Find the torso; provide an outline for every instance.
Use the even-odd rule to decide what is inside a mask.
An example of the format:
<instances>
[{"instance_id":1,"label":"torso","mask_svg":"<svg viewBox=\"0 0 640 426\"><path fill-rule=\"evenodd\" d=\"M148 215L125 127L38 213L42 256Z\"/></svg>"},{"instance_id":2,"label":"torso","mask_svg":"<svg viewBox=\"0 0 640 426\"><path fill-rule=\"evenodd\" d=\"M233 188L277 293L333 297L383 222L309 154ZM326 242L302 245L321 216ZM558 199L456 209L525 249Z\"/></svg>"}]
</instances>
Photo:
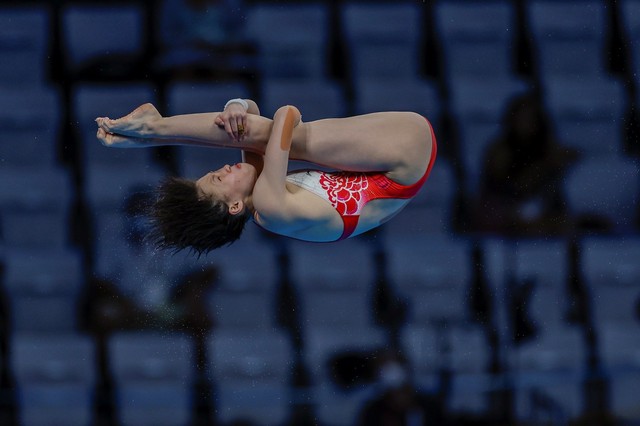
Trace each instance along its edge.
<instances>
[{"instance_id":1,"label":"torso","mask_svg":"<svg viewBox=\"0 0 640 426\"><path fill-rule=\"evenodd\" d=\"M342 234L336 239L342 239L361 233L386 221L401 209L419 190L426 179L426 175L413 185L407 186L401 185L391 180L384 173L327 172L312 170L293 172L287 178L287 182L313 194L321 199L332 207L341 219Z\"/></svg>"},{"instance_id":2,"label":"torso","mask_svg":"<svg viewBox=\"0 0 640 426\"><path fill-rule=\"evenodd\" d=\"M256 222L266 229L281 235L301 240L317 242L330 242L361 234L384 223L401 211L418 192L428 177L436 157L436 143L432 132L432 147L428 162L420 179L408 185L402 185L394 180L391 173L369 172L340 172L332 173L313 170L296 171L289 174L286 180L286 188L295 199L295 205L304 205L308 212L313 212L313 219L307 221L310 226L301 225L302 219L290 224L279 224L270 226L259 219L259 215L255 214Z\"/></svg>"},{"instance_id":3,"label":"torso","mask_svg":"<svg viewBox=\"0 0 640 426\"><path fill-rule=\"evenodd\" d=\"M287 229L283 227L270 230L279 234L306 241L330 242L361 234L386 222L402 210L419 190L428 176L431 166L421 180L412 185L406 186L397 184L381 173L330 173L313 170L293 172L288 176L286 185L289 192L296 197L298 203L302 203L312 209L316 215L313 226Z\"/></svg>"}]
</instances>

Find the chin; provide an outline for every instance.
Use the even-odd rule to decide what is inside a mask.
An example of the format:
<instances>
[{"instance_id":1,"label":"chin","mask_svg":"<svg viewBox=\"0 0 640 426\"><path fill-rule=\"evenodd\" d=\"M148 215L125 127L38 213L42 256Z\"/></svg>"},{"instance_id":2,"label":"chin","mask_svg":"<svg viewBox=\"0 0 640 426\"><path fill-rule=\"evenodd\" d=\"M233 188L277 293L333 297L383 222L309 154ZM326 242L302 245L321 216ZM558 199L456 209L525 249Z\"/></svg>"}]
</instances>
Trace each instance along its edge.
<instances>
[{"instance_id":1,"label":"chin","mask_svg":"<svg viewBox=\"0 0 640 426\"><path fill-rule=\"evenodd\" d=\"M251 164L247 163L241 163L240 168L241 166L241 170L252 176L255 179L253 180L257 179L257 171L255 167Z\"/></svg>"}]
</instances>

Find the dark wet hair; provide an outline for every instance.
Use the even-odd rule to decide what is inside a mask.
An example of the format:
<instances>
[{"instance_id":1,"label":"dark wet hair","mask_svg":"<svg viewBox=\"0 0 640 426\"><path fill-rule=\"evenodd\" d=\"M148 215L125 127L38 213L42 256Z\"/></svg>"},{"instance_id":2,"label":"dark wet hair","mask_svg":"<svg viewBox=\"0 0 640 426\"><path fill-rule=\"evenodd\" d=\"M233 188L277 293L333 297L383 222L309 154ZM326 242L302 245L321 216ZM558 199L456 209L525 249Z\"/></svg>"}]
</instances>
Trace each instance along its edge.
<instances>
[{"instance_id":1,"label":"dark wet hair","mask_svg":"<svg viewBox=\"0 0 640 426\"><path fill-rule=\"evenodd\" d=\"M195 182L184 178L170 177L161 183L157 190L156 198L148 212L151 225L149 239L159 248L172 250L176 252L185 249L189 249L199 255L207 253L212 250L232 243L239 238L248 219L248 213L230 214L227 206L224 202L200 197Z\"/></svg>"}]
</instances>

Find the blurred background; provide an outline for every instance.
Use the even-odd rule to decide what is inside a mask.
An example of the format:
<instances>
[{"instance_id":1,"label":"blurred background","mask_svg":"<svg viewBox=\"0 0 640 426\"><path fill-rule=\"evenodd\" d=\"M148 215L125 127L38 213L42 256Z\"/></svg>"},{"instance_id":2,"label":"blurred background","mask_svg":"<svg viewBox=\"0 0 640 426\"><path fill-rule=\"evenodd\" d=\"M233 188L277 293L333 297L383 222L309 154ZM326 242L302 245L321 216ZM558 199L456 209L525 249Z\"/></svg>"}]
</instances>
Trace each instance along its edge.
<instances>
[{"instance_id":1,"label":"blurred background","mask_svg":"<svg viewBox=\"0 0 640 426\"><path fill-rule=\"evenodd\" d=\"M260 1L256 0L60 1L0 1L0 424L5 425L358 425L640 425L640 247L639 170L640 0ZM228 98L254 98L268 117L282 104L298 105L306 121L386 110L411 110L425 115L434 126L440 154L425 188L400 215L375 232L335 244L310 244L273 237L249 223L241 241L203 257L157 252L144 241L146 223L141 213L155 185L167 174L194 178L223 164L240 161L238 151L177 147L110 151L95 140L95 116L120 117L144 102L153 102L164 115L221 110Z\"/></svg>"}]
</instances>

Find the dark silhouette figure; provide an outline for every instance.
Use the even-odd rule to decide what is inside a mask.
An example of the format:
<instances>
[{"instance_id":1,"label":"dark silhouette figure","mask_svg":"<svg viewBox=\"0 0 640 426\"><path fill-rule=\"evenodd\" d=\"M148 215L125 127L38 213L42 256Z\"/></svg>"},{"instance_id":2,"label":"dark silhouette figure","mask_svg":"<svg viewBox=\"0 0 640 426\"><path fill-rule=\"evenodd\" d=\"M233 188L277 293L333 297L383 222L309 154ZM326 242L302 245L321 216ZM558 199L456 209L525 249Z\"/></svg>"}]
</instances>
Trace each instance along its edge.
<instances>
[{"instance_id":1,"label":"dark silhouette figure","mask_svg":"<svg viewBox=\"0 0 640 426\"><path fill-rule=\"evenodd\" d=\"M563 234L572 228L564 204L561 188L562 177L567 168L576 158L576 152L559 144L555 139L549 120L537 96L530 94L513 99L506 111L501 134L489 147L486 153L480 191L475 210L474 221L476 230L526 236L535 235Z\"/></svg>"}]
</instances>

